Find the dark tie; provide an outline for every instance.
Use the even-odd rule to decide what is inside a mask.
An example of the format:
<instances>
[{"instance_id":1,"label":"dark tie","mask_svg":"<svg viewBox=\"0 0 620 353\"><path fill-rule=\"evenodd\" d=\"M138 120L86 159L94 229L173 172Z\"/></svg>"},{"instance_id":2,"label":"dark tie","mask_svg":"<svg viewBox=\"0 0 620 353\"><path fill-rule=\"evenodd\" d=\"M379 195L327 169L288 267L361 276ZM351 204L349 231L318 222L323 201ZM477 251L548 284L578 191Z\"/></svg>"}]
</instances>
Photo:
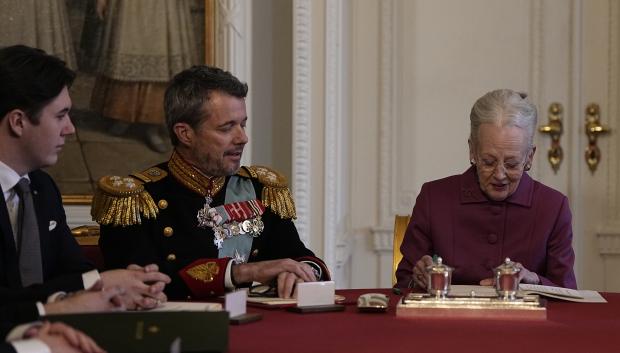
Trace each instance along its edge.
<instances>
[{"instance_id":1,"label":"dark tie","mask_svg":"<svg viewBox=\"0 0 620 353\"><path fill-rule=\"evenodd\" d=\"M18 235L17 239L19 258L19 263L22 285L25 287L34 284L43 282L40 242L38 224L29 183L28 179L22 178L15 187L17 193L20 198L18 217Z\"/></svg>"}]
</instances>

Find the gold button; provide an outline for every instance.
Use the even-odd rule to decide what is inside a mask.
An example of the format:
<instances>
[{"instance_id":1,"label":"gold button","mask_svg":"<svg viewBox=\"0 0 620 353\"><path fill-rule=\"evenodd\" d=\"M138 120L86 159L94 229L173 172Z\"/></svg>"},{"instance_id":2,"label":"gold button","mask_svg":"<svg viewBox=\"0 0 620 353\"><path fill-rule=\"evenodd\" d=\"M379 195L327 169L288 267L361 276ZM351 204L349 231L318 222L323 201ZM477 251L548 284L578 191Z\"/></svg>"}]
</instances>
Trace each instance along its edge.
<instances>
[{"instance_id":1,"label":"gold button","mask_svg":"<svg viewBox=\"0 0 620 353\"><path fill-rule=\"evenodd\" d=\"M166 237L171 237L174 233L174 231L172 227L165 227L163 230L163 235Z\"/></svg>"},{"instance_id":2,"label":"gold button","mask_svg":"<svg viewBox=\"0 0 620 353\"><path fill-rule=\"evenodd\" d=\"M259 251L258 249L254 249L251 253L251 255L255 257L256 256L257 256Z\"/></svg>"},{"instance_id":3,"label":"gold button","mask_svg":"<svg viewBox=\"0 0 620 353\"><path fill-rule=\"evenodd\" d=\"M176 259L176 255L174 254L170 254L167 256L167 260L170 261L175 261Z\"/></svg>"},{"instance_id":4,"label":"gold button","mask_svg":"<svg viewBox=\"0 0 620 353\"><path fill-rule=\"evenodd\" d=\"M166 209L168 207L168 203L167 200L163 199L162 199L158 201L158 207L161 209Z\"/></svg>"}]
</instances>

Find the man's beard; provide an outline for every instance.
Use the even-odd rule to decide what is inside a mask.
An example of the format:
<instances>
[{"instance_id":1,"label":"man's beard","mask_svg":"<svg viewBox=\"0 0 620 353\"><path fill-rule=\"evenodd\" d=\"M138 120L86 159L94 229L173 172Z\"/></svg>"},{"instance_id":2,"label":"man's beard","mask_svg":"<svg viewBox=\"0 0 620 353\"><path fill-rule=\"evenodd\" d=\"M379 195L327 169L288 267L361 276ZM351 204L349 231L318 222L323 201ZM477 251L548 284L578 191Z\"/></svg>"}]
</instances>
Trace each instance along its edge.
<instances>
[{"instance_id":1,"label":"man's beard","mask_svg":"<svg viewBox=\"0 0 620 353\"><path fill-rule=\"evenodd\" d=\"M203 156L196 156L196 159L199 163L196 167L203 173L208 176L216 177L221 176L226 176L233 175L239 170L240 166L240 162L232 166L226 167L224 164L224 157L220 158L213 158L207 154Z\"/></svg>"}]
</instances>

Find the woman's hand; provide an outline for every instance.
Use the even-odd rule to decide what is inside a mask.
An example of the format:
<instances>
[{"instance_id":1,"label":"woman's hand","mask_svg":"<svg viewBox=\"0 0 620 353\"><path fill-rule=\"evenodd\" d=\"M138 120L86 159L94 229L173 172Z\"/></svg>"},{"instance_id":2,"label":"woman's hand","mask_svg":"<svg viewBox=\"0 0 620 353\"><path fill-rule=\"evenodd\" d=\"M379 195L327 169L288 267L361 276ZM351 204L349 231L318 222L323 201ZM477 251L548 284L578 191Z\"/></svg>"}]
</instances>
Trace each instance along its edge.
<instances>
[{"instance_id":1,"label":"woman's hand","mask_svg":"<svg viewBox=\"0 0 620 353\"><path fill-rule=\"evenodd\" d=\"M413 280L416 286L423 289L427 289L427 283L426 268L434 263L430 255L424 255L420 260L419 259L413 269Z\"/></svg>"},{"instance_id":2,"label":"woman's hand","mask_svg":"<svg viewBox=\"0 0 620 353\"><path fill-rule=\"evenodd\" d=\"M519 283L523 282L529 284L540 284L540 279L538 275L534 272L530 271L524 267L521 263L517 262L516 261L515 266L520 269L518 276ZM478 283L483 286L495 286L495 278L487 278L482 280Z\"/></svg>"}]
</instances>

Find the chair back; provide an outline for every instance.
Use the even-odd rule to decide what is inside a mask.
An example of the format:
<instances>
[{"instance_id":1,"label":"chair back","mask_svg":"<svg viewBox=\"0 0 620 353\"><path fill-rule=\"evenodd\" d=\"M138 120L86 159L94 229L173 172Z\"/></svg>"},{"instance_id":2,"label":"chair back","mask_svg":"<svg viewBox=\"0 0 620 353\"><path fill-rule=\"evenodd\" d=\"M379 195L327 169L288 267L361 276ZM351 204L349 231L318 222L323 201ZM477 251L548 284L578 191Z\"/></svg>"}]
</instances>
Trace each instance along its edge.
<instances>
[{"instance_id":1,"label":"chair back","mask_svg":"<svg viewBox=\"0 0 620 353\"><path fill-rule=\"evenodd\" d=\"M71 230L72 234L78 243L85 257L100 271L104 270L104 263L103 256L99 247L99 225L89 226L83 225L74 228Z\"/></svg>"},{"instance_id":2,"label":"chair back","mask_svg":"<svg viewBox=\"0 0 620 353\"><path fill-rule=\"evenodd\" d=\"M393 243L393 256L392 279L392 286L396 285L396 275L395 273L398 266L403 257L403 256L400 250L400 247L404 238L405 233L411 217L410 215L396 215L395 218L394 228Z\"/></svg>"}]
</instances>

